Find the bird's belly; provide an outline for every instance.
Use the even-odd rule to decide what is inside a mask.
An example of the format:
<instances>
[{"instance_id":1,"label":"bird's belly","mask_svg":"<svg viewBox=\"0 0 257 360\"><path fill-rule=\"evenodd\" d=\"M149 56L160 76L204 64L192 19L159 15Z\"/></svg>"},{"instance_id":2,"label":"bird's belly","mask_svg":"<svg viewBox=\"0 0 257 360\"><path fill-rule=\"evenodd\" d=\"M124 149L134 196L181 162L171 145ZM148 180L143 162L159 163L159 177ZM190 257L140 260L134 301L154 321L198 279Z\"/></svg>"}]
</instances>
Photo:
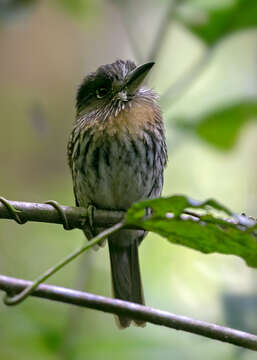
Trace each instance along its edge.
<instances>
[{"instance_id":1,"label":"bird's belly","mask_svg":"<svg viewBox=\"0 0 257 360\"><path fill-rule=\"evenodd\" d=\"M84 170L77 173L76 182L78 201L80 205L85 206L91 203L99 208L120 209L126 209L130 207L132 203L144 199L151 197L159 196L162 188L162 166L158 162L159 156L153 153L152 149L148 148L143 141L134 142L126 138L119 141L116 139L109 139L104 142L93 147L89 147L88 153L85 155L83 166L78 167Z\"/></svg>"},{"instance_id":2,"label":"bird's belly","mask_svg":"<svg viewBox=\"0 0 257 360\"><path fill-rule=\"evenodd\" d=\"M147 177L141 171L137 171L133 166L125 165L122 163L116 163L111 169L103 164L101 172L104 176L98 181L95 187L95 191L94 200L98 206L109 207L116 209L126 209L130 207L132 203L140 200L146 198L151 188L152 183L150 173Z\"/></svg>"}]
</instances>

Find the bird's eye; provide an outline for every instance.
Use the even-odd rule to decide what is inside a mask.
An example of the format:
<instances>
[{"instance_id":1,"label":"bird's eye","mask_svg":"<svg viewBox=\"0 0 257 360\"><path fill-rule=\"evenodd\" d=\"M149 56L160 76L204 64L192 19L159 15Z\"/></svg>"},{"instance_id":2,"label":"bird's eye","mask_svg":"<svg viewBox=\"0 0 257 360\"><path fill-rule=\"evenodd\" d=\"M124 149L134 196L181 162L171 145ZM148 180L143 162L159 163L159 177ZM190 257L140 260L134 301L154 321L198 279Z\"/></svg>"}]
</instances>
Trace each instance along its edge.
<instances>
[{"instance_id":1,"label":"bird's eye","mask_svg":"<svg viewBox=\"0 0 257 360\"><path fill-rule=\"evenodd\" d=\"M99 99L103 98L108 92L109 91L105 88L101 88L97 90L96 91L96 97Z\"/></svg>"}]
</instances>

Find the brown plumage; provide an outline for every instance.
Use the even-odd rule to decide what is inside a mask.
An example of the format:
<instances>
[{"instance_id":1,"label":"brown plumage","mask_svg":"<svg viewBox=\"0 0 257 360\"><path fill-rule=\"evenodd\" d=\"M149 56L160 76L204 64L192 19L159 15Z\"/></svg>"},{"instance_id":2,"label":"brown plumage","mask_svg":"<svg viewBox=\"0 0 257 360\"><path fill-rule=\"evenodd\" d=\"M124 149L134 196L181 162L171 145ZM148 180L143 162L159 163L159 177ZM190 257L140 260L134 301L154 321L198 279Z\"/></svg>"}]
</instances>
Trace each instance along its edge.
<instances>
[{"instance_id":1,"label":"brown plumage","mask_svg":"<svg viewBox=\"0 0 257 360\"><path fill-rule=\"evenodd\" d=\"M150 90L141 84L154 63L149 63L136 67L133 62L119 60L111 64L103 65L94 72L85 77L77 93L77 114L75 124L68 145L68 159L72 174L76 204L85 207L92 205L97 208L115 210L126 210L135 202L145 199L159 197L161 193L163 184L163 170L167 160L167 153L161 112L156 100L156 95ZM115 233L108 239L112 276L112 285L115 298L143 304L144 298L141 283L138 255L138 246L145 235L145 231L133 230L122 230ZM119 316L119 326L123 328L130 325L131 319ZM98 230L87 227L85 233L89 239L96 234ZM143 321L134 321L137 325L144 326Z\"/></svg>"}]
</instances>

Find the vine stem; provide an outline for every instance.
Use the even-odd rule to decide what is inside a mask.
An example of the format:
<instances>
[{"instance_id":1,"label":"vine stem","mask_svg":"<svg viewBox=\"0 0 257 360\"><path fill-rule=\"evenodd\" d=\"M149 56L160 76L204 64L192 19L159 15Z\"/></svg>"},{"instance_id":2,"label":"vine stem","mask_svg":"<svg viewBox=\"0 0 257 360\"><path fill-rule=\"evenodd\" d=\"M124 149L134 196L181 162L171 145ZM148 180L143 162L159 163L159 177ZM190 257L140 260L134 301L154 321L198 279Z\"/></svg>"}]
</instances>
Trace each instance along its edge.
<instances>
[{"instance_id":1,"label":"vine stem","mask_svg":"<svg viewBox=\"0 0 257 360\"><path fill-rule=\"evenodd\" d=\"M120 229L124 226L123 222L120 222L108 229L103 231L91 240L68 256L51 268L46 271L45 273L40 276L33 282L21 292L14 296L8 296L8 293L4 298L4 303L7 305L15 305L25 300L38 286L40 284L46 280L51 276L73 260L81 254L95 245L113 233Z\"/></svg>"}]
</instances>

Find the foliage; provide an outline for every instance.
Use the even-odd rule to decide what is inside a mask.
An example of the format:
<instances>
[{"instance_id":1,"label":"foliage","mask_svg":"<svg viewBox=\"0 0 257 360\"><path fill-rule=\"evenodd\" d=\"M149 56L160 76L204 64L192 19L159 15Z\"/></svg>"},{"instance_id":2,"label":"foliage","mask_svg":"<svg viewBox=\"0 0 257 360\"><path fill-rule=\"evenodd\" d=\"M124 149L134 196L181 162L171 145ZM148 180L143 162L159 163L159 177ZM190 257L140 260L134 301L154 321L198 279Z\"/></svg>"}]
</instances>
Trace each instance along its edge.
<instances>
[{"instance_id":1,"label":"foliage","mask_svg":"<svg viewBox=\"0 0 257 360\"><path fill-rule=\"evenodd\" d=\"M88 16L91 12L92 7L94 3L92 0L56 0L51 2L52 4L57 6L68 13L70 15L78 19L83 19ZM30 10L32 5L39 4L39 0L6 0L0 3L0 19L4 20L8 20L21 13L26 13Z\"/></svg>"},{"instance_id":2,"label":"foliage","mask_svg":"<svg viewBox=\"0 0 257 360\"><path fill-rule=\"evenodd\" d=\"M217 252L223 254L231 254L239 256L243 258L250 267L257 267L257 241L254 233L257 229L256 221L240 217L236 221L232 221L225 220L210 213L210 211L221 211L227 215L231 215L231 211L224 206L213 200L209 200L202 202L195 201L184 196L171 196L173 197L155 199L146 201L133 205L128 212L126 220L127 224L141 227L146 230L155 232L166 238L173 243L183 245L200 251L204 253L210 253ZM192 216L186 211L195 210ZM150 216L147 212L148 207L152 210Z\"/></svg>"},{"instance_id":3,"label":"foliage","mask_svg":"<svg viewBox=\"0 0 257 360\"><path fill-rule=\"evenodd\" d=\"M72 16L78 19L83 19L89 15L90 13L91 15L91 10L93 2L90 0L71 0L73 1L67 0L56 0L57 3L59 7L60 7Z\"/></svg>"},{"instance_id":4,"label":"foliage","mask_svg":"<svg viewBox=\"0 0 257 360\"><path fill-rule=\"evenodd\" d=\"M220 7L211 7L207 8L206 3L201 6L195 1L186 1L186 5L188 8L186 14L191 14L188 16L183 16L183 12L180 12L179 18L188 29L207 44L209 45L213 45L226 36L230 35L235 32L256 27L257 25L257 4L256 0L234 0L224 4L220 3Z\"/></svg>"},{"instance_id":5,"label":"foliage","mask_svg":"<svg viewBox=\"0 0 257 360\"><path fill-rule=\"evenodd\" d=\"M240 132L247 122L257 118L257 100L244 100L246 101L230 105L224 105L223 107L217 108L199 117L194 121L185 118L175 119L178 128L189 130L196 133L198 136L209 144L220 150L230 150L237 142Z\"/></svg>"}]
</instances>

